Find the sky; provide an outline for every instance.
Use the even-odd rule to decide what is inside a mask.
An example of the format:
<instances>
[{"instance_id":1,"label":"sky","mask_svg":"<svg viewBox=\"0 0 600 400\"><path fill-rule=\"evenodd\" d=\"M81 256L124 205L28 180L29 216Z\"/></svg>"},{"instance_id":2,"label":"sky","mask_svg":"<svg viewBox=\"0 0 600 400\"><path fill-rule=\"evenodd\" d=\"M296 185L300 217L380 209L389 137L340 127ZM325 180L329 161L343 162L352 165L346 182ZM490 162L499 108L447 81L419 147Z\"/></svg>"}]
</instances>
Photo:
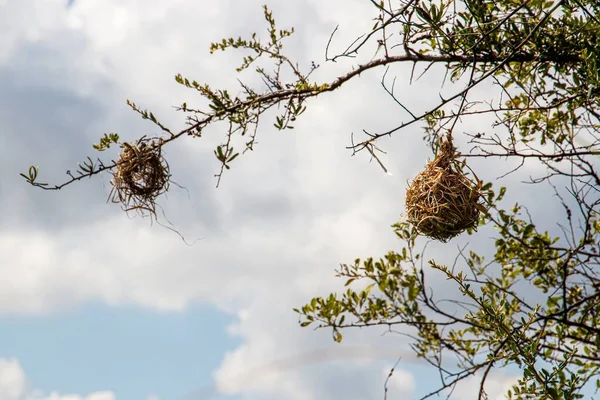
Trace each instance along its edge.
<instances>
[{"instance_id":1,"label":"sky","mask_svg":"<svg viewBox=\"0 0 600 400\"><path fill-rule=\"evenodd\" d=\"M389 398L416 398L430 389L433 371L413 357L404 338L375 329L347 332L343 344L332 343L330 331L299 327L293 308L302 306L313 297L341 290L344 283L334 277L334 268L357 257L380 256L400 246L389 226L401 217L407 181L421 170L431 155L417 126L386 140L384 162L393 175L387 175L364 153L352 157L347 148L351 133L392 127L402 119L401 111L380 87L382 71L366 73L337 92L312 100L293 131L277 132L268 121L260 128L256 150L237 159L217 190L214 175L219 168L211 150L223 139L223 125L209 128L202 139L183 138L164 149L175 181L187 189L173 188L160 203L169 220L193 245L188 247L177 234L145 219L128 217L117 205L105 202L110 191L110 176L102 175L51 193L30 187L18 176L32 164L41 166L41 180L58 183L87 156L97 156L91 146L106 132L118 132L124 141L159 132L125 106L126 98L152 110L166 126L182 129L185 121L171 106L199 101L193 92L174 83L177 72L215 87L237 88L235 69L243 56L240 52L208 54L210 42L264 30L261 1L249 0L4 0L0 2L0 205L3 211L0 220L0 400L90 400L279 399L302 400L383 398L383 383L398 358L402 357L389 383ZM285 50L307 67L311 60L322 63L329 34L339 24L338 50L372 25L373 10L367 0L268 0L280 27L297 28ZM400 83L400 96L420 110L438 99L441 75L408 86L403 78L410 70L392 67ZM453 259L457 246L468 242L482 247L494 242L486 229L472 237L459 237L446 245L432 244L428 255ZM325 82L350 69L356 59L324 65L315 77ZM490 376L488 390L497 400L516 376L508 372ZM486 182L511 169L513 164L488 162L477 171ZM455 400L469 400L479 382L470 379L454 391ZM522 202L535 202L536 196L524 186L517 195ZM442 276L431 275L438 291L450 290ZM545 204L533 210L535 217L559 205ZM500 184L518 184L519 174L504 179ZM523 176L538 171L536 165L525 165Z\"/></svg>"}]
</instances>

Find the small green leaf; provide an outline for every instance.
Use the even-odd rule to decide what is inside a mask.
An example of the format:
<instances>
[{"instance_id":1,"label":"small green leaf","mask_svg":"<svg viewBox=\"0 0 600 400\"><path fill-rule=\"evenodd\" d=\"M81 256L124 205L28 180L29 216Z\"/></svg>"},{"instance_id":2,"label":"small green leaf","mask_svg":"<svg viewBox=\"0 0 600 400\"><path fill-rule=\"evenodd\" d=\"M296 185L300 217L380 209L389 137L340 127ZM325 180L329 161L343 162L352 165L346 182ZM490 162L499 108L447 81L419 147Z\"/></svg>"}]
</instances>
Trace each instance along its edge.
<instances>
[{"instance_id":1,"label":"small green leaf","mask_svg":"<svg viewBox=\"0 0 600 400\"><path fill-rule=\"evenodd\" d=\"M375 283L371 283L362 290L361 295L362 296L367 297L370 293L375 285Z\"/></svg>"},{"instance_id":2,"label":"small green leaf","mask_svg":"<svg viewBox=\"0 0 600 400\"><path fill-rule=\"evenodd\" d=\"M343 337L341 333L339 331L335 330L333 332L333 338L335 342L340 343L341 343Z\"/></svg>"},{"instance_id":3,"label":"small green leaf","mask_svg":"<svg viewBox=\"0 0 600 400\"><path fill-rule=\"evenodd\" d=\"M532 233L534 232L535 226L531 224L530 224L524 229L523 234L523 238L527 238L531 237Z\"/></svg>"},{"instance_id":4,"label":"small green leaf","mask_svg":"<svg viewBox=\"0 0 600 400\"><path fill-rule=\"evenodd\" d=\"M232 161L239 156L239 153L236 153L228 159L227 162L231 162Z\"/></svg>"}]
</instances>

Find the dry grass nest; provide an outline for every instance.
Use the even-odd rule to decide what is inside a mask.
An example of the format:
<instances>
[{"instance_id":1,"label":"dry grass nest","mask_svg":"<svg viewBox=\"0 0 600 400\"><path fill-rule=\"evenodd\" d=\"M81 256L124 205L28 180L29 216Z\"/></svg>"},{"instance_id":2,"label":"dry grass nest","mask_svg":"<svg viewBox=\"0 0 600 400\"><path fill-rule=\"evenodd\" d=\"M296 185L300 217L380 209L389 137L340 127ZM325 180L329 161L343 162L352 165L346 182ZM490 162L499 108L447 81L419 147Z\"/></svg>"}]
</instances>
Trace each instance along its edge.
<instances>
[{"instance_id":1,"label":"dry grass nest","mask_svg":"<svg viewBox=\"0 0 600 400\"><path fill-rule=\"evenodd\" d=\"M124 143L122 151L118 160L111 182L113 187L109 196L111 202L121 203L125 211L133 210L138 211L143 215L156 215L156 197L168 191L170 179L169 166L162 154L159 140L143 138L132 144Z\"/></svg>"},{"instance_id":2,"label":"dry grass nest","mask_svg":"<svg viewBox=\"0 0 600 400\"><path fill-rule=\"evenodd\" d=\"M477 227L479 219L479 213L486 209L479 202L482 197L480 190L480 185L475 183L462 172L463 168L458 161L456 150L452 143L451 137L449 134L446 139L440 141L440 148L434 160L430 161L422 172L417 175L410 185L406 193L406 213L407 219L417 230L421 234L444 243L468 229Z\"/></svg>"}]
</instances>

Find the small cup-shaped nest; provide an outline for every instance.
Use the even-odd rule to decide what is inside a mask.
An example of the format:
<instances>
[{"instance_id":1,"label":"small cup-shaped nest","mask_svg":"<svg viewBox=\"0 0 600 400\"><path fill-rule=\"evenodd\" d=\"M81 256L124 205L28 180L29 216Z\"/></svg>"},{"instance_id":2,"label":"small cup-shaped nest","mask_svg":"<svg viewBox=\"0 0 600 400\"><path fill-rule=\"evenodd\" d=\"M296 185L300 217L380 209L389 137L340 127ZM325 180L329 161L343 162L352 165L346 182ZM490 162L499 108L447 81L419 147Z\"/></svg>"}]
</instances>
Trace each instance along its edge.
<instances>
[{"instance_id":1,"label":"small cup-shaped nest","mask_svg":"<svg viewBox=\"0 0 600 400\"><path fill-rule=\"evenodd\" d=\"M141 212L143 216L145 211L155 216L155 199L160 195L168 190L170 176L168 162L162 157L160 144L147 139L142 139L133 144L124 143L111 183L113 187L111 191L110 199L116 203L121 203L125 211L135 210Z\"/></svg>"},{"instance_id":2,"label":"small cup-shaped nest","mask_svg":"<svg viewBox=\"0 0 600 400\"><path fill-rule=\"evenodd\" d=\"M440 143L440 149L434 160L429 162L423 171L416 176L410 185L406 193L406 215L408 220L417 230L420 234L443 242L447 241L463 232L467 229L476 227L479 220L479 212L482 206L479 202L481 195L478 185L463 174L462 169L456 159L456 152L451 142L451 138L449 135L447 140Z\"/></svg>"}]
</instances>

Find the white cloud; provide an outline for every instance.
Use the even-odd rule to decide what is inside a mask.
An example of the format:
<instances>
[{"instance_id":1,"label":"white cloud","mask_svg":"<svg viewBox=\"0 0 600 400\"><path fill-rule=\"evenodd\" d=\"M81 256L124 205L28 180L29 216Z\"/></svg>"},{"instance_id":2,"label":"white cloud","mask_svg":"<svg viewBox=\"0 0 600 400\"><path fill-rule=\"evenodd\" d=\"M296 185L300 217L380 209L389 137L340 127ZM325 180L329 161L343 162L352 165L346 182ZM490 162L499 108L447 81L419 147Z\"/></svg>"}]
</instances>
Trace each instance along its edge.
<instances>
[{"instance_id":1,"label":"white cloud","mask_svg":"<svg viewBox=\"0 0 600 400\"><path fill-rule=\"evenodd\" d=\"M396 366L390 376L390 372L393 366L388 366L382 370L382 375L384 378L384 383L387 379L388 398L408 398L415 390L415 384L416 386L414 375L404 370L400 369Z\"/></svg>"},{"instance_id":2,"label":"white cloud","mask_svg":"<svg viewBox=\"0 0 600 400\"><path fill-rule=\"evenodd\" d=\"M22 368L16 359L0 359L0 398L7 400L21 400L26 390L26 380Z\"/></svg>"},{"instance_id":3,"label":"white cloud","mask_svg":"<svg viewBox=\"0 0 600 400\"><path fill-rule=\"evenodd\" d=\"M18 360L14 359L0 359L0 399L5 400L117 400L113 392L107 391L100 391L88 394L89 395L61 394L55 392L45 395L39 391L30 389L24 372Z\"/></svg>"},{"instance_id":4,"label":"white cloud","mask_svg":"<svg viewBox=\"0 0 600 400\"><path fill-rule=\"evenodd\" d=\"M519 377L515 376L510 376L500 372L492 372L487 376L484 388L489 400L506 400L508 391L517 383ZM480 390L481 374L478 374L467 378L459 383L453 393L452 399L456 400L470 400L476 397Z\"/></svg>"}]
</instances>

